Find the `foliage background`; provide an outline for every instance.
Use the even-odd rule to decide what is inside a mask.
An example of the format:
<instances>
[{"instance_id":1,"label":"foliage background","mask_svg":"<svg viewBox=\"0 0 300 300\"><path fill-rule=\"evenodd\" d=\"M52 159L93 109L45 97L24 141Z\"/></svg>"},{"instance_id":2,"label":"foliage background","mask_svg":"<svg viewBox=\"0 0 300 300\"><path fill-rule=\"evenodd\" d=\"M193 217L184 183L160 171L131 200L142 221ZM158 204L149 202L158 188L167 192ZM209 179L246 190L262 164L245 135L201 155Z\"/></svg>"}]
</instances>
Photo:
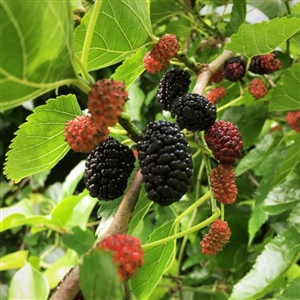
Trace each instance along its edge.
<instances>
[{"instance_id":1,"label":"foliage background","mask_svg":"<svg viewBox=\"0 0 300 300\"><path fill-rule=\"evenodd\" d=\"M123 80L127 84L130 100L126 105L126 111L140 131L153 119L170 118L159 107L155 97L161 74L151 75L144 71L142 59L158 37L168 32L177 35L190 62L211 63L227 48L249 60L252 56L274 51L282 64L282 69L266 78L272 87L266 98L255 101L247 90L247 85L254 75L248 74L242 86L225 81L220 84L229 88L226 98L218 105L218 118L236 123L243 136L244 152L236 167L239 195L235 204L226 208L225 218L233 232L229 244L215 258L202 255L199 243L208 229L206 226L179 239L147 250L144 268L130 282L136 299L299 299L300 271L298 263L300 243L299 134L286 125L285 116L289 110L299 110L299 49L300 5L295 1L150 1L124 1L103 1L99 15L93 15L92 4L78 1L26 1L21 11L18 2L2 1L0 82L1 124L1 164L4 169L1 179L1 299L47 299L59 281L90 248L111 222L121 199L99 205L97 200L89 197L82 180L85 155L71 152L63 138L63 125L86 109L89 75L95 80L107 77ZM202 155L195 158L194 179L189 192L179 203L166 208L151 204L142 190L127 232L139 237L146 245L190 228L212 216L210 204L206 202L185 217L179 218L194 202L207 192L207 176L201 171ZM93 299L92 293L104 293L90 285L93 278L103 278L107 260L95 255L83 266L80 283L83 291L89 291L88 299ZM95 19L94 34L90 34L89 28ZM115 133L115 137L122 141L126 138ZM196 81L195 74L192 79L191 90ZM182 66L180 59L172 63ZM91 266L95 266L97 273L91 272ZM121 297L117 288L115 298ZM211 160L212 168L217 162Z\"/></svg>"}]
</instances>

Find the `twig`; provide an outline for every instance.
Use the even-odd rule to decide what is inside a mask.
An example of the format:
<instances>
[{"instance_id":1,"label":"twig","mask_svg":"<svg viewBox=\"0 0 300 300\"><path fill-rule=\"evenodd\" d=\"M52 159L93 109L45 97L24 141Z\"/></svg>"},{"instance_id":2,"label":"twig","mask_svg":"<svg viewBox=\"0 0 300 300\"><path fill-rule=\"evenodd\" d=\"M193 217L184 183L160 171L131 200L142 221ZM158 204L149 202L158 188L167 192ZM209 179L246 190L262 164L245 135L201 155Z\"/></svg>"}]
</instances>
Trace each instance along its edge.
<instances>
[{"instance_id":1,"label":"twig","mask_svg":"<svg viewBox=\"0 0 300 300\"><path fill-rule=\"evenodd\" d=\"M231 59L229 58L233 57L233 52L228 50L224 50L222 54L209 64L207 65L202 65L202 67L200 71L197 75L197 79L193 92L198 94L203 95L203 94L211 76L219 69L222 67L226 60Z\"/></svg>"}]
</instances>

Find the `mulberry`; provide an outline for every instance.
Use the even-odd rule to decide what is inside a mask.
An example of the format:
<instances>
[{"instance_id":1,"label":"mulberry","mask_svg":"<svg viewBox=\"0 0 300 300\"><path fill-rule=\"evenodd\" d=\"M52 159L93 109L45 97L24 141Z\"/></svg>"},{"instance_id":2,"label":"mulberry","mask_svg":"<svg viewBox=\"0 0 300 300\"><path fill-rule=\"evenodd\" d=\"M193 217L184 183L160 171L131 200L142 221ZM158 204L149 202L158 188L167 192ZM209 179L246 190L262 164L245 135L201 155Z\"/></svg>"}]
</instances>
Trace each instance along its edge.
<instances>
[{"instance_id":1,"label":"mulberry","mask_svg":"<svg viewBox=\"0 0 300 300\"><path fill-rule=\"evenodd\" d=\"M206 97L209 101L211 104L215 105L221 101L226 95L227 91L225 87L221 86L213 89L206 95Z\"/></svg>"},{"instance_id":2,"label":"mulberry","mask_svg":"<svg viewBox=\"0 0 300 300\"><path fill-rule=\"evenodd\" d=\"M220 120L214 123L210 128L205 131L204 136L206 142L208 147L212 152L214 156L220 163L225 164L231 164L235 162L238 157L239 159L243 146L242 138L241 134L234 124L230 122Z\"/></svg>"},{"instance_id":3,"label":"mulberry","mask_svg":"<svg viewBox=\"0 0 300 300\"><path fill-rule=\"evenodd\" d=\"M224 245L226 245L228 242L231 235L231 232L227 222L225 221L221 221L220 219L216 219L212 224L208 232L200 243L202 247L202 253L208 255L215 255L223 249Z\"/></svg>"},{"instance_id":4,"label":"mulberry","mask_svg":"<svg viewBox=\"0 0 300 300\"><path fill-rule=\"evenodd\" d=\"M144 253L140 245L140 240L136 237L125 234L117 234L108 237L101 241L97 244L97 248L113 253L113 261L117 264L118 268L118 274L121 281L127 280L133 277L138 269L141 267L144 262Z\"/></svg>"},{"instance_id":5,"label":"mulberry","mask_svg":"<svg viewBox=\"0 0 300 300\"><path fill-rule=\"evenodd\" d=\"M291 111L287 113L286 117L286 121L289 126L294 130L297 132L300 132L300 111Z\"/></svg>"},{"instance_id":6,"label":"mulberry","mask_svg":"<svg viewBox=\"0 0 300 300\"><path fill-rule=\"evenodd\" d=\"M79 116L74 119L68 122L65 127L65 139L69 145L74 151L79 152L87 153L92 151L98 143L100 143L106 140L108 136L109 130L106 128L101 128L96 125L89 116Z\"/></svg>"},{"instance_id":7,"label":"mulberry","mask_svg":"<svg viewBox=\"0 0 300 300\"><path fill-rule=\"evenodd\" d=\"M182 196L186 193L191 182L193 165L188 143L184 135L179 128L174 122L167 122L163 120L150 122L140 136L138 143L138 157L140 161L141 171L144 177L145 184L145 188L148 194L148 198L152 200L160 205L165 206L169 205L180 200Z\"/></svg>"},{"instance_id":8,"label":"mulberry","mask_svg":"<svg viewBox=\"0 0 300 300\"><path fill-rule=\"evenodd\" d=\"M114 126L117 122L122 110L125 103L128 98L128 94L125 87L124 83L110 79L104 79L96 82L92 87L89 93L88 98L88 108L93 120L98 126L103 127Z\"/></svg>"},{"instance_id":9,"label":"mulberry","mask_svg":"<svg viewBox=\"0 0 300 300\"><path fill-rule=\"evenodd\" d=\"M85 167L84 181L91 197L96 197L100 200L114 200L123 194L127 186L127 182L134 168L135 157L131 149L110 137L106 141L98 145L89 155L86 160Z\"/></svg>"},{"instance_id":10,"label":"mulberry","mask_svg":"<svg viewBox=\"0 0 300 300\"><path fill-rule=\"evenodd\" d=\"M238 57L234 57L228 60L224 63L223 72L223 76L228 80L234 82L236 82L240 80L244 77L245 73L246 65L246 61L242 60L241 58L237 56Z\"/></svg>"},{"instance_id":11,"label":"mulberry","mask_svg":"<svg viewBox=\"0 0 300 300\"><path fill-rule=\"evenodd\" d=\"M237 190L235 182L236 178L235 172L234 171L234 167L230 165L219 164L217 168L212 169L210 176L211 184L211 186L214 196L218 202L225 204L231 204L235 202L237 194Z\"/></svg>"},{"instance_id":12,"label":"mulberry","mask_svg":"<svg viewBox=\"0 0 300 300\"><path fill-rule=\"evenodd\" d=\"M251 60L249 68L249 70L253 73L261 75L268 74L272 73L278 70L281 66L281 61L276 58L275 54L270 53L270 54L254 56Z\"/></svg>"},{"instance_id":13,"label":"mulberry","mask_svg":"<svg viewBox=\"0 0 300 300\"><path fill-rule=\"evenodd\" d=\"M262 98L268 93L268 89L264 82L260 79L256 78L257 79L253 79L248 88L250 93L252 94L254 98L258 99Z\"/></svg>"},{"instance_id":14,"label":"mulberry","mask_svg":"<svg viewBox=\"0 0 300 300\"><path fill-rule=\"evenodd\" d=\"M157 94L157 98L162 109L168 111L171 109L171 105L176 98L188 92L189 88L190 80L190 76L188 72L181 69L177 68L169 70L164 74L159 83L159 86Z\"/></svg>"},{"instance_id":15,"label":"mulberry","mask_svg":"<svg viewBox=\"0 0 300 300\"><path fill-rule=\"evenodd\" d=\"M175 99L172 104L171 113L173 117L176 116L176 121L181 129L185 128L191 131L204 130L208 128L213 125L216 119L216 107L211 104L205 97L200 95L196 93L189 93Z\"/></svg>"}]
</instances>

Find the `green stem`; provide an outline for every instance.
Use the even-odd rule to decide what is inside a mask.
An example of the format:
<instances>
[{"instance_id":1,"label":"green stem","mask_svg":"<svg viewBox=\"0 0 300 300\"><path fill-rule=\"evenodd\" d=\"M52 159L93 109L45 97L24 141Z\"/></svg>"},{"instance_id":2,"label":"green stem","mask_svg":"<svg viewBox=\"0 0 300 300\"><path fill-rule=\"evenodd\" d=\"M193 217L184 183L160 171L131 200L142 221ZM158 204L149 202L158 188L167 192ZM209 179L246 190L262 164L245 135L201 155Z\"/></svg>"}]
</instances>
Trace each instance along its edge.
<instances>
[{"instance_id":1,"label":"green stem","mask_svg":"<svg viewBox=\"0 0 300 300\"><path fill-rule=\"evenodd\" d=\"M147 244L143 245L142 247L144 250L159 246L166 243L171 242L186 235L190 234L203 228L207 226L217 219L220 215L220 210L217 206L216 209L212 216L207 219L204 221L190 228L179 233L173 235L154 242Z\"/></svg>"},{"instance_id":2,"label":"green stem","mask_svg":"<svg viewBox=\"0 0 300 300\"><path fill-rule=\"evenodd\" d=\"M118 121L121 126L127 131L129 138L135 142L138 142L141 132L132 121L130 117L127 113L123 112L122 112L120 116Z\"/></svg>"},{"instance_id":3,"label":"green stem","mask_svg":"<svg viewBox=\"0 0 300 300\"><path fill-rule=\"evenodd\" d=\"M175 59L176 57L177 59L185 64L185 66L192 70L197 74L201 68L201 64L193 61L194 60L189 59L186 55L186 53L180 52L179 53L175 55Z\"/></svg>"},{"instance_id":4,"label":"green stem","mask_svg":"<svg viewBox=\"0 0 300 300\"><path fill-rule=\"evenodd\" d=\"M211 182L210 178L211 168L210 161L208 156L204 154L203 157L204 162L207 175L207 179L209 184L210 189L211 187ZM216 210L217 205L216 201L213 195L213 193L211 193L211 206L212 212Z\"/></svg>"},{"instance_id":5,"label":"green stem","mask_svg":"<svg viewBox=\"0 0 300 300\"><path fill-rule=\"evenodd\" d=\"M58 247L59 243L59 235L56 231L55 234L55 240L53 245L43 253L40 257L42 261L52 252Z\"/></svg>"},{"instance_id":6,"label":"green stem","mask_svg":"<svg viewBox=\"0 0 300 300\"><path fill-rule=\"evenodd\" d=\"M91 84L91 86L94 82L93 78L90 75L87 71L87 70L83 65L80 59L76 56L75 57L76 63L77 63L80 69L80 71L84 79L87 80L87 78L89 79L87 83Z\"/></svg>"},{"instance_id":7,"label":"green stem","mask_svg":"<svg viewBox=\"0 0 300 300\"><path fill-rule=\"evenodd\" d=\"M82 68L85 69L83 70L87 69L88 54L90 49L92 39L96 25L100 9L102 4L102 0L97 0L94 5L92 11L90 19L88 25L81 55ZM86 78L85 78L86 72L81 75L87 80L91 79L89 78L91 77Z\"/></svg>"},{"instance_id":8,"label":"green stem","mask_svg":"<svg viewBox=\"0 0 300 300\"><path fill-rule=\"evenodd\" d=\"M209 191L200 198L193 204L190 206L182 213L178 216L176 218L174 222L174 224L175 224L179 223L181 219L187 215L192 211L202 204L205 201L211 196L211 191Z\"/></svg>"},{"instance_id":9,"label":"green stem","mask_svg":"<svg viewBox=\"0 0 300 300\"><path fill-rule=\"evenodd\" d=\"M90 87L82 77L78 76L77 77L76 81L73 84L77 86L80 90L87 94L89 93L91 88Z\"/></svg>"},{"instance_id":10,"label":"green stem","mask_svg":"<svg viewBox=\"0 0 300 300\"><path fill-rule=\"evenodd\" d=\"M111 133L119 135L123 135L123 136L127 135L127 132L126 131L122 129L118 129L111 127L109 127L110 134Z\"/></svg>"},{"instance_id":11,"label":"green stem","mask_svg":"<svg viewBox=\"0 0 300 300\"><path fill-rule=\"evenodd\" d=\"M224 221L225 217L225 207L223 203L221 203L221 220Z\"/></svg>"},{"instance_id":12,"label":"green stem","mask_svg":"<svg viewBox=\"0 0 300 300\"><path fill-rule=\"evenodd\" d=\"M177 276L179 277L180 275L181 267L184 253L186 245L188 240L188 236L186 235L183 239L180 249L178 257L178 265ZM196 199L198 199L200 194L200 184L204 168L204 164L202 159L202 161L197 175L196 195ZM188 228L192 227L193 224L195 219L198 212L197 206L193 211L191 218L188 224Z\"/></svg>"},{"instance_id":13,"label":"green stem","mask_svg":"<svg viewBox=\"0 0 300 300\"><path fill-rule=\"evenodd\" d=\"M226 109L231 106L232 106L240 101L243 97L244 96L239 96L239 97L222 106L218 108L217 107L217 112L219 112Z\"/></svg>"},{"instance_id":14,"label":"green stem","mask_svg":"<svg viewBox=\"0 0 300 300\"><path fill-rule=\"evenodd\" d=\"M212 156L212 154L211 150L210 150L207 148L203 146L203 145L193 141L188 141L189 145L193 148L197 148L201 150L201 151L205 153L209 156Z\"/></svg>"}]
</instances>

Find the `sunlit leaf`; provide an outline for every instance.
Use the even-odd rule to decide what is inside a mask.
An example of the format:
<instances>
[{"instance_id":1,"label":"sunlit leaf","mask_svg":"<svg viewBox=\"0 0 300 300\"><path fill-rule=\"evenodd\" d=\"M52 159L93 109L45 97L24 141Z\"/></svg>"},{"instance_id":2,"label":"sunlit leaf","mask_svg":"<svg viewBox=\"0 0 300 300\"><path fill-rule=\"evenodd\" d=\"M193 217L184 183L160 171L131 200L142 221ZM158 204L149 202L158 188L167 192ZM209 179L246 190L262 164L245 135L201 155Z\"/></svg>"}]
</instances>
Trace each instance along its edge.
<instances>
[{"instance_id":1,"label":"sunlit leaf","mask_svg":"<svg viewBox=\"0 0 300 300\"><path fill-rule=\"evenodd\" d=\"M20 250L15 252L14 252L1 257L0 264L0 271L2 271L12 269L17 269L22 267L26 264L27 258L29 251L27 250Z\"/></svg>"},{"instance_id":2,"label":"sunlit leaf","mask_svg":"<svg viewBox=\"0 0 300 300\"><path fill-rule=\"evenodd\" d=\"M233 291L230 297L231 300L254 299L259 299L272 290L281 279L298 257L300 249L299 238L300 240L300 234L292 226L286 230L280 233L270 242L266 245L264 250L257 258L252 270L233 287Z\"/></svg>"},{"instance_id":3,"label":"sunlit leaf","mask_svg":"<svg viewBox=\"0 0 300 300\"><path fill-rule=\"evenodd\" d=\"M300 19L293 17L291 18L283 17L281 18L276 18L268 22L264 21L260 23L251 24L242 24L239 28L238 33L231 36L231 42L226 44L226 49L231 50L242 55L249 57L256 55L269 53L276 49L278 46L298 32L300 31Z\"/></svg>"},{"instance_id":4,"label":"sunlit leaf","mask_svg":"<svg viewBox=\"0 0 300 300\"><path fill-rule=\"evenodd\" d=\"M284 73L281 79L277 82L275 87L271 90L270 96L270 100L269 111L281 111L300 110L300 99L298 93L296 92L299 88L300 84L300 63L294 64L288 69ZM300 23L300 18L299 21Z\"/></svg>"},{"instance_id":5,"label":"sunlit leaf","mask_svg":"<svg viewBox=\"0 0 300 300\"><path fill-rule=\"evenodd\" d=\"M148 50L146 49L148 48L143 48L124 61L121 66L118 67L115 72L112 76L113 79L121 81L125 83L127 89L129 88L145 69L143 63L143 59Z\"/></svg>"},{"instance_id":6,"label":"sunlit leaf","mask_svg":"<svg viewBox=\"0 0 300 300\"><path fill-rule=\"evenodd\" d=\"M263 224L265 223L268 218L269 214L265 211L264 211L260 205L254 205L252 209L252 211L250 219L248 225L249 239L248 244L249 246L252 242L256 234L260 229Z\"/></svg>"},{"instance_id":7,"label":"sunlit leaf","mask_svg":"<svg viewBox=\"0 0 300 300\"><path fill-rule=\"evenodd\" d=\"M151 16L151 21L152 23L156 23L164 21L168 21L169 19L177 14L179 10L178 3L172 0L167 0L163 1L157 0L152 0L151 3L151 10L150 8Z\"/></svg>"},{"instance_id":8,"label":"sunlit leaf","mask_svg":"<svg viewBox=\"0 0 300 300\"><path fill-rule=\"evenodd\" d=\"M273 187L284 181L288 174L292 172L297 164L299 163L300 157L300 150L299 152L300 146L300 137L297 136L294 143L289 149L287 152L283 162L282 163L277 173L273 179L272 183L272 187Z\"/></svg>"},{"instance_id":9,"label":"sunlit leaf","mask_svg":"<svg viewBox=\"0 0 300 300\"><path fill-rule=\"evenodd\" d=\"M175 248L175 242L171 242L159 245L149 249L145 249L144 261L144 265L138 270L136 274L131 281L135 296L138 299L147 299L152 292L162 276L168 265L172 259ZM156 241L174 234L174 230L173 221L170 221L154 230L146 244Z\"/></svg>"},{"instance_id":10,"label":"sunlit leaf","mask_svg":"<svg viewBox=\"0 0 300 300\"><path fill-rule=\"evenodd\" d=\"M152 29L146 1L132 0L122 0L118 1L102 1L102 5L97 19L95 28L88 57L88 70L93 70L103 68L117 63L123 60L148 44L151 40ZM83 50L85 37L86 35L89 21L91 18L92 8L82 20L81 24L76 29L74 34L75 42L75 49L76 55L80 58Z\"/></svg>"},{"instance_id":11,"label":"sunlit leaf","mask_svg":"<svg viewBox=\"0 0 300 300\"><path fill-rule=\"evenodd\" d=\"M58 86L70 83L75 80L75 73L73 69L74 62L73 43L73 23L70 2L66 0L57 1L37 0L24 2L3 0L0 5L1 13L1 19L0 42L1 47L0 64L0 109L3 110L17 106L28 100L33 99L46 92L54 89Z\"/></svg>"},{"instance_id":12,"label":"sunlit leaf","mask_svg":"<svg viewBox=\"0 0 300 300\"><path fill-rule=\"evenodd\" d=\"M262 207L267 213L272 214L278 214L283 212L294 206L299 202L300 196L299 178L296 175L293 180L285 181L270 191L262 203Z\"/></svg>"},{"instance_id":13,"label":"sunlit leaf","mask_svg":"<svg viewBox=\"0 0 300 300\"><path fill-rule=\"evenodd\" d=\"M49 99L45 105L38 106L31 115L27 117L27 122L21 125L14 138L7 154L7 159L5 164L4 173L8 178L18 181L27 176L46 170L51 169L70 149L64 138L64 129L67 122L72 119L81 114L81 111L75 96L69 95L67 96L60 96L55 99Z\"/></svg>"},{"instance_id":14,"label":"sunlit leaf","mask_svg":"<svg viewBox=\"0 0 300 300\"><path fill-rule=\"evenodd\" d=\"M15 299L22 300L35 299L44 300L48 299L49 290L49 286L48 282L42 273L41 273L35 269L28 263L25 266L15 273L11 281L9 289L9 299Z\"/></svg>"}]
</instances>

